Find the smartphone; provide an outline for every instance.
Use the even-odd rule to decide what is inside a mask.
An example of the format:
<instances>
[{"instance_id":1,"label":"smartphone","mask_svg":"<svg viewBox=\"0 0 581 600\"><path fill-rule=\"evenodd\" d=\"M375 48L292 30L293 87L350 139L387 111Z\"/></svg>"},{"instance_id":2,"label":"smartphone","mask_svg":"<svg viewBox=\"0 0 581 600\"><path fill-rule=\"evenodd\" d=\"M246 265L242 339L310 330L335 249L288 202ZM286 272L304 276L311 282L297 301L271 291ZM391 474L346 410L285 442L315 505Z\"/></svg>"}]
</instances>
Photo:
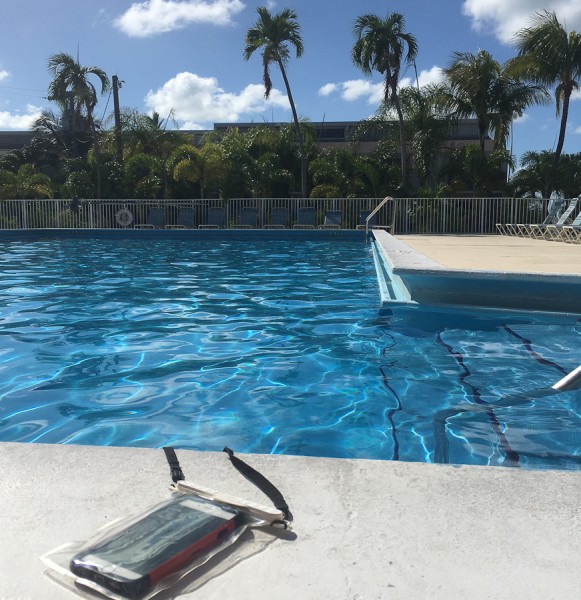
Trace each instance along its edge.
<instances>
[{"instance_id":1,"label":"smartphone","mask_svg":"<svg viewBox=\"0 0 581 600\"><path fill-rule=\"evenodd\" d=\"M109 590L132 599L144 595L162 579L184 567L189 563L217 546L244 521L242 513L233 509L223 507L188 496L184 496L169 501L124 529L76 554L70 561L70 571L83 578L94 582Z\"/></svg>"}]
</instances>

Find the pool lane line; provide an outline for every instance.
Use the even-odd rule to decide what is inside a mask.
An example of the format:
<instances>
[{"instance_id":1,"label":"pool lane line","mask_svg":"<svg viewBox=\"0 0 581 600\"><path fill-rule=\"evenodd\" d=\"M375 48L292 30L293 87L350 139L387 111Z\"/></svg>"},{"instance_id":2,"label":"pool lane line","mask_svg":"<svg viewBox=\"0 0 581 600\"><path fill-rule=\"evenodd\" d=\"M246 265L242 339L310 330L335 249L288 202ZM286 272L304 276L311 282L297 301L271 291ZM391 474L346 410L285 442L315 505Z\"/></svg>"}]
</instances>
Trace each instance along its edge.
<instances>
[{"instance_id":1,"label":"pool lane line","mask_svg":"<svg viewBox=\"0 0 581 600\"><path fill-rule=\"evenodd\" d=\"M478 389L465 379L472 374L465 364L463 355L459 352L455 351L450 345L443 341L441 335L445 328L442 328L436 335L436 342L447 350L454 358L462 370L459 379L462 386L470 390L474 403L487 407L484 411L490 422L493 430L496 434L507 459L511 464L511 466L519 466L520 456L510 445L502 429L500 422L496 416L493 409L483 400ZM446 423L448 418L466 411L461 409L455 409L454 415L443 415L443 420L441 424L443 427L443 435L446 440L446 446L442 449L435 450L434 456L441 455L448 463L448 443L445 434ZM434 430L438 421L434 418ZM439 441L435 435L435 444Z\"/></svg>"},{"instance_id":2,"label":"pool lane line","mask_svg":"<svg viewBox=\"0 0 581 600\"><path fill-rule=\"evenodd\" d=\"M533 358L536 361L540 364L545 366L549 366L557 370L566 376L569 372L556 363L543 357L534 350L532 346L532 341L519 334L507 325L503 323L502 326L508 333L517 339L522 342L522 343L525 348Z\"/></svg>"},{"instance_id":3,"label":"pool lane line","mask_svg":"<svg viewBox=\"0 0 581 600\"><path fill-rule=\"evenodd\" d=\"M387 411L387 417L391 427L392 437L394 445L392 460L399 461L400 457L399 451L400 449L399 442L397 436L397 428L394 419L395 413L402 410L402 403L397 393L389 383L389 379L384 366L380 366L380 370L384 386L392 393L396 400L397 406Z\"/></svg>"}]
</instances>

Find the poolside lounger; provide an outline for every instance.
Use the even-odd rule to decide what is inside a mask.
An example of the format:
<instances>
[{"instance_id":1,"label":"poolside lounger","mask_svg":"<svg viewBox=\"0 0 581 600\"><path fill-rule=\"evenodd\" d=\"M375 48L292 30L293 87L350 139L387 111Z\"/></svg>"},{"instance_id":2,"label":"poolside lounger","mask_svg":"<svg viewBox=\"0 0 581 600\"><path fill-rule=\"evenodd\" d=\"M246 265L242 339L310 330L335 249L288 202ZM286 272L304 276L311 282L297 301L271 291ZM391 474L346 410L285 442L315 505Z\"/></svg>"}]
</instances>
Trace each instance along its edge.
<instances>
[{"instance_id":1,"label":"poolside lounger","mask_svg":"<svg viewBox=\"0 0 581 600\"><path fill-rule=\"evenodd\" d=\"M208 207L207 223L199 226L200 229L217 229L225 227L225 209L222 207Z\"/></svg>"},{"instance_id":2,"label":"poolside lounger","mask_svg":"<svg viewBox=\"0 0 581 600\"><path fill-rule=\"evenodd\" d=\"M240 213L239 224L235 226L238 228L246 228L257 229L257 208L253 207L242 207Z\"/></svg>"},{"instance_id":3,"label":"poolside lounger","mask_svg":"<svg viewBox=\"0 0 581 600\"><path fill-rule=\"evenodd\" d=\"M532 228L536 228L540 225L541 227L550 224L556 223L562 208L562 203L556 201L541 224L508 223L496 223L496 229L499 234L504 235L514 235L522 237L537 237L539 230Z\"/></svg>"},{"instance_id":4,"label":"poolside lounger","mask_svg":"<svg viewBox=\"0 0 581 600\"><path fill-rule=\"evenodd\" d=\"M316 212L314 207L299 207L297 214L297 222L293 226L293 228L298 229L314 229L315 225Z\"/></svg>"},{"instance_id":5,"label":"poolside lounger","mask_svg":"<svg viewBox=\"0 0 581 600\"><path fill-rule=\"evenodd\" d=\"M265 229L283 229L287 228L289 219L289 210L285 207L275 207L271 209L270 216L270 220L269 224L265 225Z\"/></svg>"},{"instance_id":6,"label":"poolside lounger","mask_svg":"<svg viewBox=\"0 0 581 600\"><path fill-rule=\"evenodd\" d=\"M180 210L178 216L176 224L169 224L164 227L167 229L189 229L194 227L194 210L191 208L185 208Z\"/></svg>"},{"instance_id":7,"label":"poolside lounger","mask_svg":"<svg viewBox=\"0 0 581 600\"><path fill-rule=\"evenodd\" d=\"M367 218L368 218L372 211L368 210L360 211L358 223L355 229L365 229L366 225ZM377 212L369 221L368 226L371 228L377 224Z\"/></svg>"},{"instance_id":8,"label":"poolside lounger","mask_svg":"<svg viewBox=\"0 0 581 600\"><path fill-rule=\"evenodd\" d=\"M577 243L581 242L581 213L580 211L576 217L570 225L564 225L561 230L561 234L560 239L566 242L570 242Z\"/></svg>"},{"instance_id":9,"label":"poolside lounger","mask_svg":"<svg viewBox=\"0 0 581 600\"><path fill-rule=\"evenodd\" d=\"M341 229L342 217L342 212L338 210L330 210L326 211L323 224L319 226L319 229Z\"/></svg>"},{"instance_id":10,"label":"poolside lounger","mask_svg":"<svg viewBox=\"0 0 581 600\"><path fill-rule=\"evenodd\" d=\"M141 229L150 228L152 229L163 228L165 224L165 208L152 208L149 212L148 217L146 223L142 224L136 224L135 228Z\"/></svg>"},{"instance_id":11,"label":"poolside lounger","mask_svg":"<svg viewBox=\"0 0 581 600\"><path fill-rule=\"evenodd\" d=\"M571 201L556 223L544 225L531 225L531 232L533 236L542 239L557 241L561 239L563 227L572 223L574 219L573 216L576 210L579 199L571 200Z\"/></svg>"}]
</instances>

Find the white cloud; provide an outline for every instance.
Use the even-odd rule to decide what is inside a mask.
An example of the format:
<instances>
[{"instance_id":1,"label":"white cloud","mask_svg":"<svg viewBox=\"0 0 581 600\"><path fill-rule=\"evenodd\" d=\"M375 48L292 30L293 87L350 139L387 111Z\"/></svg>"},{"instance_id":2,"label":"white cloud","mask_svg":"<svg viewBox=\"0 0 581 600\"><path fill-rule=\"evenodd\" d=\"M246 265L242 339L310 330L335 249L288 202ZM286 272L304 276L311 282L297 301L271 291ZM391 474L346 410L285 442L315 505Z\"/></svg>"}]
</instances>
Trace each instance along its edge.
<instances>
[{"instance_id":1,"label":"white cloud","mask_svg":"<svg viewBox=\"0 0 581 600\"><path fill-rule=\"evenodd\" d=\"M360 79L336 83L328 83L322 86L317 93L322 96L329 96L335 93L339 93L342 99L349 102L366 99L369 105L377 105L382 102L384 95L384 86L383 82L377 83L373 83L368 80ZM442 68L435 66L428 70L421 71L418 75L420 86L439 83L444 80ZM399 88L415 85L415 78L406 77L400 80Z\"/></svg>"},{"instance_id":2,"label":"white cloud","mask_svg":"<svg viewBox=\"0 0 581 600\"><path fill-rule=\"evenodd\" d=\"M264 86L257 84L251 84L247 86L238 94L226 92L219 87L217 79L212 77L206 78L187 72L181 72L168 81L156 91L150 90L146 96L145 102L149 109L153 110L162 115L167 115L173 109L175 119L179 122L182 128L206 128L198 124L207 124L215 122L235 122L240 120L241 115L251 115L255 113L260 113L272 106L290 109L287 96L277 89L272 89L269 100L264 99Z\"/></svg>"},{"instance_id":3,"label":"white cloud","mask_svg":"<svg viewBox=\"0 0 581 600\"><path fill-rule=\"evenodd\" d=\"M367 80L358 79L335 83L328 83L322 86L317 93L322 96L329 96L335 93L339 93L342 99L350 102L358 100L362 98L366 98L369 104L376 104L380 102L383 96L383 83L373 83Z\"/></svg>"},{"instance_id":4,"label":"white cloud","mask_svg":"<svg viewBox=\"0 0 581 600\"><path fill-rule=\"evenodd\" d=\"M442 67L434 66L429 70L422 70L418 75L418 79L420 87L429 85L442 83L445 79ZM416 86L416 81L415 76L413 78L409 77L402 78L399 83L399 88L414 86Z\"/></svg>"},{"instance_id":5,"label":"white cloud","mask_svg":"<svg viewBox=\"0 0 581 600\"><path fill-rule=\"evenodd\" d=\"M0 81L2 81L6 79L10 76L10 73L8 71L4 70L0 70Z\"/></svg>"},{"instance_id":6,"label":"white cloud","mask_svg":"<svg viewBox=\"0 0 581 600\"><path fill-rule=\"evenodd\" d=\"M357 79L359 80L349 80L341 83L340 85L342 89L341 94L342 98L347 101L354 101L366 97L369 104L378 104L384 96L384 87L383 83L373 83L366 80Z\"/></svg>"},{"instance_id":7,"label":"white cloud","mask_svg":"<svg viewBox=\"0 0 581 600\"><path fill-rule=\"evenodd\" d=\"M581 134L581 126L579 126L575 128L574 131L575 134Z\"/></svg>"},{"instance_id":8,"label":"white cloud","mask_svg":"<svg viewBox=\"0 0 581 600\"><path fill-rule=\"evenodd\" d=\"M328 96L334 92L337 91L337 84L333 83L327 83L320 88L318 92L319 96Z\"/></svg>"},{"instance_id":9,"label":"white cloud","mask_svg":"<svg viewBox=\"0 0 581 600\"><path fill-rule=\"evenodd\" d=\"M232 21L232 17L243 10L245 6L240 0L144 0L146 1L133 3L128 10L114 21L115 26L131 37L146 37L182 28L193 23L201 23L217 25L229 25Z\"/></svg>"},{"instance_id":10,"label":"white cloud","mask_svg":"<svg viewBox=\"0 0 581 600\"><path fill-rule=\"evenodd\" d=\"M564 24L567 30L581 30L581 3L577 0L512 0L508 2L504 0L464 0L462 9L463 13L472 19L472 26L476 31L493 34L502 42L508 44L512 43L515 32L522 28L530 26L531 20L536 14L546 10L555 11L560 22Z\"/></svg>"},{"instance_id":11,"label":"white cloud","mask_svg":"<svg viewBox=\"0 0 581 600\"><path fill-rule=\"evenodd\" d=\"M33 124L41 115L41 108L33 105L27 105L25 114L16 113L12 113L8 111L0 111L0 130L29 130Z\"/></svg>"}]
</instances>

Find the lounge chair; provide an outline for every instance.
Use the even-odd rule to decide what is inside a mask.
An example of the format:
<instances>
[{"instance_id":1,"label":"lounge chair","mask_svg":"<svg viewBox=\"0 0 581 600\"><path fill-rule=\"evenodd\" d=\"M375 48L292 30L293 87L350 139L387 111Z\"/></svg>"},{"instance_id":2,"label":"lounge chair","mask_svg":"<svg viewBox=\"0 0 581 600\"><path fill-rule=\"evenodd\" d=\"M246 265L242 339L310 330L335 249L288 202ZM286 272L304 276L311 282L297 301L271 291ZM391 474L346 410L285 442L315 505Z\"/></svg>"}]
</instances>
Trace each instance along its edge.
<instances>
[{"instance_id":1,"label":"lounge chair","mask_svg":"<svg viewBox=\"0 0 581 600\"><path fill-rule=\"evenodd\" d=\"M235 227L240 228L246 228L257 229L257 208L253 207L242 207L240 213L239 224Z\"/></svg>"},{"instance_id":2,"label":"lounge chair","mask_svg":"<svg viewBox=\"0 0 581 600\"><path fill-rule=\"evenodd\" d=\"M289 210L285 207L275 207L271 209L270 216L270 222L265 227L265 229L283 229L287 228L289 220Z\"/></svg>"},{"instance_id":3,"label":"lounge chair","mask_svg":"<svg viewBox=\"0 0 581 600\"><path fill-rule=\"evenodd\" d=\"M563 203L558 201L554 203L551 209L542 223L538 224L510 223L496 223L496 231L502 235L516 235L522 237L537 237L540 233L541 228L549 224L553 224L557 222L562 209Z\"/></svg>"},{"instance_id":4,"label":"lounge chair","mask_svg":"<svg viewBox=\"0 0 581 600\"><path fill-rule=\"evenodd\" d=\"M556 223L544 225L532 225L530 226L532 237L557 241L561 239L563 228L564 226L571 225L574 219L573 215L576 211L579 199L571 200L571 201Z\"/></svg>"},{"instance_id":5,"label":"lounge chair","mask_svg":"<svg viewBox=\"0 0 581 600\"><path fill-rule=\"evenodd\" d=\"M150 209L146 223L142 224L136 224L134 228L143 229L154 229L163 228L165 224L165 208L153 208Z\"/></svg>"},{"instance_id":6,"label":"lounge chair","mask_svg":"<svg viewBox=\"0 0 581 600\"><path fill-rule=\"evenodd\" d=\"M179 211L176 224L169 224L164 227L167 229L189 229L194 227L194 210L191 208L184 208Z\"/></svg>"},{"instance_id":7,"label":"lounge chair","mask_svg":"<svg viewBox=\"0 0 581 600\"><path fill-rule=\"evenodd\" d=\"M581 242L581 212L579 212L575 219L574 219L570 225L564 225L561 230L561 234L560 239L566 242L572 242L577 243Z\"/></svg>"},{"instance_id":8,"label":"lounge chair","mask_svg":"<svg viewBox=\"0 0 581 600\"><path fill-rule=\"evenodd\" d=\"M314 207L299 207L297 214L297 222L293 226L293 228L298 229L314 229L315 225L316 212Z\"/></svg>"},{"instance_id":9,"label":"lounge chair","mask_svg":"<svg viewBox=\"0 0 581 600\"><path fill-rule=\"evenodd\" d=\"M338 210L330 210L326 211L323 224L318 227L321 229L341 229L342 217L342 212Z\"/></svg>"},{"instance_id":10,"label":"lounge chair","mask_svg":"<svg viewBox=\"0 0 581 600\"><path fill-rule=\"evenodd\" d=\"M208 207L207 218L206 224L200 225L199 228L202 229L217 229L225 227L225 209L222 207Z\"/></svg>"}]
</instances>

